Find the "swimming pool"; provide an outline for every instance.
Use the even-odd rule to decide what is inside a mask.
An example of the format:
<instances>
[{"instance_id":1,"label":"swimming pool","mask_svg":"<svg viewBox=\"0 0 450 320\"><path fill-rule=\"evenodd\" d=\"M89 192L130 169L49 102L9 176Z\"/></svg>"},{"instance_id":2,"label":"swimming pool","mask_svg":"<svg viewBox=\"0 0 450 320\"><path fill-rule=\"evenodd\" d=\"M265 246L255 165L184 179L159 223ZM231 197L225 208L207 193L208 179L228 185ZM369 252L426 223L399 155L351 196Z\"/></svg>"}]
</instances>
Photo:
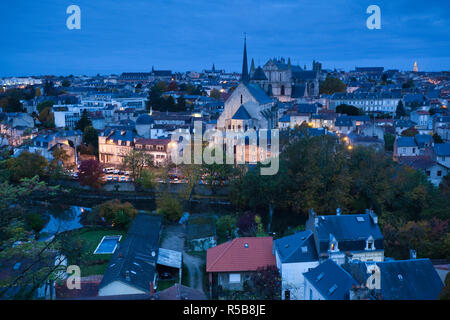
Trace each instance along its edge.
<instances>
[{"instance_id":1,"label":"swimming pool","mask_svg":"<svg viewBox=\"0 0 450 320\"><path fill-rule=\"evenodd\" d=\"M94 252L94 254L113 254L115 251L117 247L118 243L121 239L122 236L118 235L114 235L110 236L104 236L97 247Z\"/></svg>"}]
</instances>

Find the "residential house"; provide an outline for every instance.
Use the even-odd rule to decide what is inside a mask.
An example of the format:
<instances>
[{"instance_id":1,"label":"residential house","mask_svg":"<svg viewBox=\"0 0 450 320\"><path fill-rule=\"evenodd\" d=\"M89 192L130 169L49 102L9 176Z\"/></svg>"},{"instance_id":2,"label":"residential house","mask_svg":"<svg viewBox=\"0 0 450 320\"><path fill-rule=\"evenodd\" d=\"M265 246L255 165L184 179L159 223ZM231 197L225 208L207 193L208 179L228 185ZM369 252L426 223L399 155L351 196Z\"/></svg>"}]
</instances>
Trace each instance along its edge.
<instances>
[{"instance_id":1,"label":"residential house","mask_svg":"<svg viewBox=\"0 0 450 320\"><path fill-rule=\"evenodd\" d=\"M135 134L130 130L107 129L100 133L98 138L99 146L99 159L101 163L114 166L122 166L125 158L134 148L134 144Z\"/></svg>"},{"instance_id":2,"label":"residential house","mask_svg":"<svg viewBox=\"0 0 450 320\"><path fill-rule=\"evenodd\" d=\"M143 151L146 153L151 155L153 159L153 164L156 166L164 165L171 161L171 146L176 142L173 142L169 139L154 139L136 138L134 142L134 149L139 151Z\"/></svg>"},{"instance_id":3,"label":"residential house","mask_svg":"<svg viewBox=\"0 0 450 320\"><path fill-rule=\"evenodd\" d=\"M372 274L370 267L376 266L375 272L379 276L375 276L373 284L375 288L371 289L371 293L372 299L389 300L436 300L441 292L443 287L443 283L430 260L428 259L412 259L408 260L393 260L369 263L354 260L348 263L345 267L357 282L361 286L366 286L367 280ZM377 287L377 281L379 281L379 285Z\"/></svg>"},{"instance_id":4,"label":"residential house","mask_svg":"<svg viewBox=\"0 0 450 320\"><path fill-rule=\"evenodd\" d=\"M292 235L281 238L274 241L274 251L276 259L276 263L281 275L282 281L281 296L283 300L304 300L305 283L303 273L309 271L319 265L317 253L315 245L313 232L309 230L307 231L299 232Z\"/></svg>"},{"instance_id":5,"label":"residential house","mask_svg":"<svg viewBox=\"0 0 450 320\"><path fill-rule=\"evenodd\" d=\"M450 144L448 141L447 143L437 144L435 144L433 149L436 159L437 162L447 168L450 168Z\"/></svg>"},{"instance_id":6,"label":"residential house","mask_svg":"<svg viewBox=\"0 0 450 320\"><path fill-rule=\"evenodd\" d=\"M417 156L420 154L419 149L414 137L405 137L401 136L403 137L397 137L395 141L394 142L394 159L398 159L401 157L406 157Z\"/></svg>"},{"instance_id":7,"label":"residential house","mask_svg":"<svg viewBox=\"0 0 450 320\"><path fill-rule=\"evenodd\" d=\"M98 296L107 296L137 294L147 294L153 291L156 286L157 273L156 272L156 267L162 222L161 217L147 214L140 213L135 218L125 238L119 245L110 261L99 286Z\"/></svg>"},{"instance_id":8,"label":"residential house","mask_svg":"<svg viewBox=\"0 0 450 320\"><path fill-rule=\"evenodd\" d=\"M336 215L317 216L311 208L305 229L313 231L315 244L319 261L330 259L341 265L345 262L346 257L352 259L358 259L362 261L384 261L384 251L383 236L379 227L377 215L371 210L366 210L366 214L348 214L342 215L339 208Z\"/></svg>"},{"instance_id":9,"label":"residential house","mask_svg":"<svg viewBox=\"0 0 450 320\"><path fill-rule=\"evenodd\" d=\"M307 272L303 273L305 280L305 289L304 294L305 300L350 300L350 289L358 284L352 276L332 259L329 259Z\"/></svg>"},{"instance_id":10,"label":"residential house","mask_svg":"<svg viewBox=\"0 0 450 320\"><path fill-rule=\"evenodd\" d=\"M243 290L244 286L244 282L250 279L251 274L259 268L263 268L269 266L276 266L276 262L275 257L272 251L273 245L272 237L244 237L237 238L208 249L207 254L206 271L209 275L210 288L219 286L227 290Z\"/></svg>"}]
</instances>

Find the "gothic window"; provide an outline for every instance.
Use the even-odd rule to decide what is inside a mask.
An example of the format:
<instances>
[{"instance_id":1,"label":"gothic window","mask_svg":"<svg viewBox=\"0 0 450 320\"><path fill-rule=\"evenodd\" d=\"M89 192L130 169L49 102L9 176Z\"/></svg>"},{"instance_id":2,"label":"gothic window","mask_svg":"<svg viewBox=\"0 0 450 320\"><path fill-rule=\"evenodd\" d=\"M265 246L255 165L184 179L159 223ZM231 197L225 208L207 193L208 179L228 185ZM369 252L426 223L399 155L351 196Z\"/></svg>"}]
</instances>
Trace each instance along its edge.
<instances>
[{"instance_id":1,"label":"gothic window","mask_svg":"<svg viewBox=\"0 0 450 320\"><path fill-rule=\"evenodd\" d=\"M281 87L281 93L279 94L284 95L285 95L285 88L283 84Z\"/></svg>"},{"instance_id":2,"label":"gothic window","mask_svg":"<svg viewBox=\"0 0 450 320\"><path fill-rule=\"evenodd\" d=\"M241 95L240 98L240 103L242 106L243 102L243 95Z\"/></svg>"}]
</instances>

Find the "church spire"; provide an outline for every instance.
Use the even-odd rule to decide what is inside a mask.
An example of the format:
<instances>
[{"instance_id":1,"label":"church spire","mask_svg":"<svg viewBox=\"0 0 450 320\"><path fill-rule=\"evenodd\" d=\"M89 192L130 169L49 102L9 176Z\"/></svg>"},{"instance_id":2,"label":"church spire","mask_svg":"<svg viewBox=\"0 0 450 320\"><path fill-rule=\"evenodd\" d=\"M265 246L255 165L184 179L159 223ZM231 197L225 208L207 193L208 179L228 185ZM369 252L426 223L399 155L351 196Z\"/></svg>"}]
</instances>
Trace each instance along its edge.
<instances>
[{"instance_id":1,"label":"church spire","mask_svg":"<svg viewBox=\"0 0 450 320\"><path fill-rule=\"evenodd\" d=\"M256 67L255 69L255 63L253 57L251 61L250 74L251 74L255 71Z\"/></svg>"},{"instance_id":2,"label":"church spire","mask_svg":"<svg viewBox=\"0 0 450 320\"><path fill-rule=\"evenodd\" d=\"M241 81L246 83L247 82L249 81L248 67L247 58L246 40L246 35L245 34L244 43L244 50L243 57L242 72Z\"/></svg>"}]
</instances>

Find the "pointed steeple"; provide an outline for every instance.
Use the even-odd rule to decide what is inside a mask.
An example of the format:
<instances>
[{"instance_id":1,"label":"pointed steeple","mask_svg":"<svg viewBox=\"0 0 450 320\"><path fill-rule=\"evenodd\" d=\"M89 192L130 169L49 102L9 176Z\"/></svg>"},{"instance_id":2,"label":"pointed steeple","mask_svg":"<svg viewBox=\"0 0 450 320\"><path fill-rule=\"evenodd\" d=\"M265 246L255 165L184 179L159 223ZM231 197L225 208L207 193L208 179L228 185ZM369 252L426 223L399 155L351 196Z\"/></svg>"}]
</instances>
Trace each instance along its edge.
<instances>
[{"instance_id":1,"label":"pointed steeple","mask_svg":"<svg viewBox=\"0 0 450 320\"><path fill-rule=\"evenodd\" d=\"M246 40L246 36L245 34L244 43L243 61L242 68L242 72L241 81L245 83L249 81L248 67L247 58Z\"/></svg>"},{"instance_id":2,"label":"pointed steeple","mask_svg":"<svg viewBox=\"0 0 450 320\"><path fill-rule=\"evenodd\" d=\"M250 70L250 75L254 73L255 69L255 66L254 59L252 58Z\"/></svg>"},{"instance_id":3,"label":"pointed steeple","mask_svg":"<svg viewBox=\"0 0 450 320\"><path fill-rule=\"evenodd\" d=\"M291 60L289 56L288 61L288 68L291 68Z\"/></svg>"},{"instance_id":4,"label":"pointed steeple","mask_svg":"<svg viewBox=\"0 0 450 320\"><path fill-rule=\"evenodd\" d=\"M213 62L212 69L213 74L215 71L215 66Z\"/></svg>"}]
</instances>

